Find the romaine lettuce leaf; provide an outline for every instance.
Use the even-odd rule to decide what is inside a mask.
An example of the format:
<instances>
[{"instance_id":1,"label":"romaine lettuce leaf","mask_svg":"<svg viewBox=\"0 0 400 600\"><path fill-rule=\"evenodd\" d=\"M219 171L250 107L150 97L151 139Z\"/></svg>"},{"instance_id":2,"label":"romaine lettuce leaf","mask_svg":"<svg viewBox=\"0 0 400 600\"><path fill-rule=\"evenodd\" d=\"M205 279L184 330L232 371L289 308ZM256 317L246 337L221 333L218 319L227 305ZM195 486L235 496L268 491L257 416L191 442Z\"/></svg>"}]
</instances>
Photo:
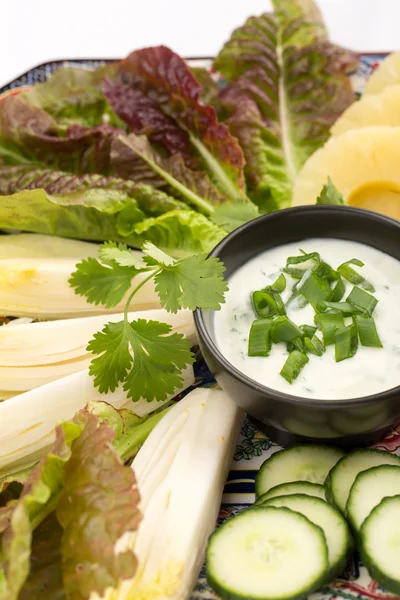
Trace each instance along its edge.
<instances>
[{"instance_id":1,"label":"romaine lettuce leaf","mask_svg":"<svg viewBox=\"0 0 400 600\"><path fill-rule=\"evenodd\" d=\"M225 108L230 113L227 122L231 131L239 140L246 158L246 175L250 196L265 212L290 205L291 189L297 173L307 158L328 138L330 126L354 99L347 73L356 63L356 55L333 45L327 40L320 14L312 0L273 0L275 15L268 14L249 18L243 26L234 31L230 39L224 46L214 62L214 67L228 80L229 85L222 90L220 96Z\"/></svg>"},{"instance_id":2,"label":"romaine lettuce leaf","mask_svg":"<svg viewBox=\"0 0 400 600\"><path fill-rule=\"evenodd\" d=\"M141 210L152 216L162 214L170 210L187 209L186 204L151 186L121 179L114 177L108 177L96 174L89 174L78 176L70 173L48 169L34 168L28 165L20 165L18 166L8 166L0 167L0 195L11 195L23 190L43 189L49 194L67 194L91 189L106 190L117 190L127 195L135 200Z\"/></svg>"},{"instance_id":3,"label":"romaine lettuce leaf","mask_svg":"<svg viewBox=\"0 0 400 600\"><path fill-rule=\"evenodd\" d=\"M235 201L240 198L245 198L245 187L243 173L244 160L242 151L236 139L231 136L226 126L217 122L215 109L211 106L203 104L200 100L201 86L196 80L184 60L167 47L160 46L132 52L125 60L121 61L118 72L120 82L150 97L160 110L188 134L190 141L200 156L205 167L222 194Z\"/></svg>"},{"instance_id":4,"label":"romaine lettuce leaf","mask_svg":"<svg viewBox=\"0 0 400 600\"><path fill-rule=\"evenodd\" d=\"M112 110L102 92L102 82L105 77L113 78L116 74L119 63L115 62L92 70L70 67L62 67L56 70L47 81L35 85L27 92L23 92L21 97L27 102L43 109L57 120L58 125L68 126L75 123L88 127L92 127L104 123L123 128L123 123Z\"/></svg>"}]
</instances>

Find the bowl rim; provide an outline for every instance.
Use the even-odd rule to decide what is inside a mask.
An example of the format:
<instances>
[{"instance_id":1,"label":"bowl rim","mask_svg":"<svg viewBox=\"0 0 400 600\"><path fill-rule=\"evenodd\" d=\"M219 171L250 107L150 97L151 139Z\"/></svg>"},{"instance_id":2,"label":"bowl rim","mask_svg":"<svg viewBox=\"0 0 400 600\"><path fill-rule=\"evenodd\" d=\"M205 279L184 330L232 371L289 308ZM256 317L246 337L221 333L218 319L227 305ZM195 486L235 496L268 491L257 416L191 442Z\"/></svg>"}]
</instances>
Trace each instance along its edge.
<instances>
[{"instance_id":1,"label":"bowl rim","mask_svg":"<svg viewBox=\"0 0 400 600\"><path fill-rule=\"evenodd\" d=\"M193 312L195 325L201 339L210 353L224 369L234 378L260 394L270 396L273 400L293 406L303 406L323 408L355 408L389 400L395 395L400 393L400 385L378 393L367 396L343 399L330 399L308 398L287 394L261 384L251 378L242 372L226 359L212 338L204 320L204 313L209 312L198 308ZM337 205L317 205L313 204L292 207L265 214L242 225L229 234L213 248L208 257L219 258L221 251L226 249L233 240L247 230L251 230L256 222L265 221L269 222L284 215L294 215L299 212L314 212L318 211L320 215L341 212L358 215L361 222L366 219L397 227L400 234L400 221L372 211L349 206Z\"/></svg>"}]
</instances>

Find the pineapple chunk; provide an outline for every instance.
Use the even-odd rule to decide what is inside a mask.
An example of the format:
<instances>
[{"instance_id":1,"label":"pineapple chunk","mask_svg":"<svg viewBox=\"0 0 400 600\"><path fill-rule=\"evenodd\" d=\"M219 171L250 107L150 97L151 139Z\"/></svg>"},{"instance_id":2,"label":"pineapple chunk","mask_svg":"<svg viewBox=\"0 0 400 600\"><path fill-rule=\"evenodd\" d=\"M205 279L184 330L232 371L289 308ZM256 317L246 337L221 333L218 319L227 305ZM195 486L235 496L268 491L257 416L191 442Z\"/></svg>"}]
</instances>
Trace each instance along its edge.
<instances>
[{"instance_id":1,"label":"pineapple chunk","mask_svg":"<svg viewBox=\"0 0 400 600\"><path fill-rule=\"evenodd\" d=\"M386 87L400 83L400 51L387 56L377 69L373 72L366 85L364 91L364 95L369 94L376 94L380 92Z\"/></svg>"},{"instance_id":2,"label":"pineapple chunk","mask_svg":"<svg viewBox=\"0 0 400 600\"><path fill-rule=\"evenodd\" d=\"M359 101L352 104L341 116L331 128L331 136L337 136L350 130L372 126L389 125L395 127L400 127L400 84L387 87L378 94L363 96Z\"/></svg>"},{"instance_id":3,"label":"pineapple chunk","mask_svg":"<svg viewBox=\"0 0 400 600\"><path fill-rule=\"evenodd\" d=\"M361 208L367 209L400 219L400 127L379 126L352 130L331 139L308 159L298 176L294 187L292 205L295 206L315 203L318 195L329 177L338 190L343 194L344 199L348 204Z\"/></svg>"}]
</instances>

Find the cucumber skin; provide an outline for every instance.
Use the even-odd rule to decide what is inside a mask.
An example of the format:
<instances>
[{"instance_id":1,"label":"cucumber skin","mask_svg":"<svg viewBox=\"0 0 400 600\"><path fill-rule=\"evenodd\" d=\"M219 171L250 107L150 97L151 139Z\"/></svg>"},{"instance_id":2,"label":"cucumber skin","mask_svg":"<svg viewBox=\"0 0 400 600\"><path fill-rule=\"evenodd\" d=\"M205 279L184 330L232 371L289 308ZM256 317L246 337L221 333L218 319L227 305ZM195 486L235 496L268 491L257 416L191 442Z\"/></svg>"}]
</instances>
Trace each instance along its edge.
<instances>
[{"instance_id":1,"label":"cucumber skin","mask_svg":"<svg viewBox=\"0 0 400 600\"><path fill-rule=\"evenodd\" d=\"M355 543L346 520L336 506L330 506L344 521L347 531L347 544L346 551L340 561L334 565L331 569L327 571L326 578L323 583L323 585L330 583L343 574L354 551L355 547ZM272 502L278 498L287 498L291 496L280 496L269 499ZM269 501L266 501L262 506L266 507L270 506ZM260 506L253 505L250 509L258 509ZM318 500L324 502L321 498L316 498ZM296 512L294 509L287 509ZM292 496L298 495L296 493ZM316 497L309 497L314 498Z\"/></svg>"},{"instance_id":2,"label":"cucumber skin","mask_svg":"<svg viewBox=\"0 0 400 600\"><path fill-rule=\"evenodd\" d=\"M260 506L265 504L267 500L271 498L266 498L270 493L270 492L278 487L285 486L289 484L280 484L277 486L275 486L257 498L253 505L254 506ZM325 489L323 485L319 484L309 484L312 485L319 486L323 488L325 493ZM310 483L308 482L291 482L294 483ZM310 494L310 497L314 497L321 498L318 496L311 496ZM271 499L276 497L281 497L279 496L273 496ZM297 492L295 493L299 494L302 492ZM287 494L282 494L285 495L289 495ZM292 495L294 494L289 494ZM326 496L325 499L326 501Z\"/></svg>"},{"instance_id":3,"label":"cucumber skin","mask_svg":"<svg viewBox=\"0 0 400 600\"><path fill-rule=\"evenodd\" d=\"M256 510L260 511L265 510L275 510L286 511L292 513L289 509L260 506L253 508L251 505L251 507L232 517L223 523L210 537L207 548L206 555L206 578L211 588L224 600L253 600L254 597L246 596L229 591L229 592L222 586L219 583L207 569L209 551L213 537L233 519L240 518L241 515L250 510ZM317 581L315 581L313 585L306 589L302 590L299 594L288 597L289 596L283 596L280 600L307 600L310 594L318 591L326 582L326 570ZM321 528L310 521L305 516L301 515L302 518L310 523L314 527L319 530L324 539L325 540L325 536ZM328 553L325 541L325 562L328 564ZM257 597L256 600L262 600L261 597ZM276 596L273 600L278 600ZM268 600L267 596L264 598Z\"/></svg>"},{"instance_id":4,"label":"cucumber skin","mask_svg":"<svg viewBox=\"0 0 400 600\"><path fill-rule=\"evenodd\" d=\"M339 468L340 464L353 454L354 452L379 453L383 453L390 454L392 453L382 450L377 450L373 448L368 448L360 449L354 449L353 451L339 459L338 461L331 470L328 474L324 484L327 502L333 506L338 510L346 517L346 512L341 510L341 509L335 502L332 481L332 475L335 471L336 468ZM400 456L399 458L399 467L400 465ZM393 462L388 464L394 464ZM373 465L376 466L381 466L379 465Z\"/></svg>"},{"instance_id":5,"label":"cucumber skin","mask_svg":"<svg viewBox=\"0 0 400 600\"><path fill-rule=\"evenodd\" d=\"M374 563L373 559L371 559L367 550L365 547L365 532L364 534L365 525L374 512L381 508L382 503L387 499L384 499L381 503L373 509L361 527L359 538L359 548L362 561L372 579L376 581L388 591L394 593L392 594L400 595L400 581L386 576Z\"/></svg>"},{"instance_id":6,"label":"cucumber skin","mask_svg":"<svg viewBox=\"0 0 400 600\"><path fill-rule=\"evenodd\" d=\"M324 447L323 445L319 446L314 444L302 444L300 445L296 445L286 449L279 451L275 453L267 459L260 467L256 475L255 482L255 494L257 500L263 493L267 493L261 491L263 467L268 462L269 466L271 462L275 462L274 458L282 452L289 452L296 449L300 448L308 449L312 451L318 450L322 448L328 448L332 450L334 449L340 452L340 449L335 447L326 445ZM348 455L342 452L343 456L336 462L338 462L343 459ZM284 483L289 483L289 481L285 481Z\"/></svg>"}]
</instances>

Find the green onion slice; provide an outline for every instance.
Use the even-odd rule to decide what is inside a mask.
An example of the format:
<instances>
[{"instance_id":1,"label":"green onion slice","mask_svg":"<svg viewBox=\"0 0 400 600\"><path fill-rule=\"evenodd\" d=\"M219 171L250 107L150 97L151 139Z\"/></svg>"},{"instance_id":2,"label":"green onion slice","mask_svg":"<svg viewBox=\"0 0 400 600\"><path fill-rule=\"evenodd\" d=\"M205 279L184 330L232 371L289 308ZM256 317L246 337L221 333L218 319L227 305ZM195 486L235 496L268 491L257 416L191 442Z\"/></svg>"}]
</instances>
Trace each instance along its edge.
<instances>
[{"instance_id":1,"label":"green onion slice","mask_svg":"<svg viewBox=\"0 0 400 600\"><path fill-rule=\"evenodd\" d=\"M263 318L270 317L278 313L278 308L275 300L273 295L263 290L264 291L257 291L252 294L252 299L254 310L257 316Z\"/></svg>"},{"instance_id":2,"label":"green onion slice","mask_svg":"<svg viewBox=\"0 0 400 600\"><path fill-rule=\"evenodd\" d=\"M307 270L312 270L318 267L321 261L319 253L314 252L307 254L303 252L303 254L299 256L290 257L287 259L286 266L283 270L293 278L297 279L301 279ZM301 267L295 267L292 265L301 265Z\"/></svg>"},{"instance_id":3,"label":"green onion slice","mask_svg":"<svg viewBox=\"0 0 400 600\"><path fill-rule=\"evenodd\" d=\"M272 332L272 340L274 343L285 342L291 342L295 338L303 336L303 332L298 326L285 316L282 316L275 319L273 323Z\"/></svg>"},{"instance_id":4,"label":"green onion slice","mask_svg":"<svg viewBox=\"0 0 400 600\"><path fill-rule=\"evenodd\" d=\"M315 315L315 320L321 329L325 346L331 344L335 343L335 334L337 330L344 327L344 322L343 315L338 313L323 313Z\"/></svg>"},{"instance_id":5,"label":"green onion slice","mask_svg":"<svg viewBox=\"0 0 400 600\"><path fill-rule=\"evenodd\" d=\"M324 262L321 262L317 268L316 267L315 272L318 276L327 281L330 282L336 281L340 279L340 276L331 266Z\"/></svg>"},{"instance_id":6,"label":"green onion slice","mask_svg":"<svg viewBox=\"0 0 400 600\"><path fill-rule=\"evenodd\" d=\"M325 347L322 341L315 335L310 339L309 337L305 337L304 340L304 345L306 352L313 354L317 356L322 356L325 350Z\"/></svg>"},{"instance_id":7,"label":"green onion slice","mask_svg":"<svg viewBox=\"0 0 400 600\"><path fill-rule=\"evenodd\" d=\"M309 359L306 354L302 353L297 350L293 350L289 355L280 373L290 384L297 378L304 366L308 363Z\"/></svg>"},{"instance_id":8,"label":"green onion slice","mask_svg":"<svg viewBox=\"0 0 400 600\"><path fill-rule=\"evenodd\" d=\"M254 320L251 326L248 345L248 356L254 357L257 356L268 356L270 352L272 344L271 333L273 321L270 319L257 319L259 320Z\"/></svg>"},{"instance_id":9,"label":"green onion slice","mask_svg":"<svg viewBox=\"0 0 400 600\"><path fill-rule=\"evenodd\" d=\"M382 344L378 335L374 318L372 317L367 317L359 315L355 315L353 318L353 321L356 326L360 340L362 346L382 348Z\"/></svg>"},{"instance_id":10,"label":"green onion slice","mask_svg":"<svg viewBox=\"0 0 400 600\"><path fill-rule=\"evenodd\" d=\"M355 285L358 285L362 288L370 292L375 292L375 288L362 276L353 269L350 265L352 264L359 267L363 267L364 263L357 259L352 259L340 265L337 270L346 280Z\"/></svg>"},{"instance_id":11,"label":"green onion slice","mask_svg":"<svg viewBox=\"0 0 400 600\"><path fill-rule=\"evenodd\" d=\"M342 299L344 295L345 291L345 285L340 275L336 283L333 287L332 290L332 294L331 301L334 302L340 302Z\"/></svg>"},{"instance_id":12,"label":"green onion slice","mask_svg":"<svg viewBox=\"0 0 400 600\"><path fill-rule=\"evenodd\" d=\"M355 285L346 300L347 302L351 304L358 309L358 311L365 314L366 313L371 316L378 302L376 298L367 292L360 288Z\"/></svg>"},{"instance_id":13,"label":"green onion slice","mask_svg":"<svg viewBox=\"0 0 400 600\"><path fill-rule=\"evenodd\" d=\"M344 317L353 315L357 313L357 308L348 302L320 302L317 306L318 312L324 312L328 310L341 313Z\"/></svg>"},{"instance_id":14,"label":"green onion slice","mask_svg":"<svg viewBox=\"0 0 400 600\"><path fill-rule=\"evenodd\" d=\"M287 342L287 348L288 352L291 352L296 349L303 353L307 352L306 351L304 341L305 340L301 337L295 337L297 338L293 338L290 342Z\"/></svg>"},{"instance_id":15,"label":"green onion slice","mask_svg":"<svg viewBox=\"0 0 400 600\"><path fill-rule=\"evenodd\" d=\"M286 279L284 275L282 273L271 286L272 291L279 293L282 293L286 288Z\"/></svg>"},{"instance_id":16,"label":"green onion slice","mask_svg":"<svg viewBox=\"0 0 400 600\"><path fill-rule=\"evenodd\" d=\"M304 336L311 338L313 337L317 330L317 327L312 326L308 325L301 325L301 329L303 330L304 334Z\"/></svg>"},{"instance_id":17,"label":"green onion slice","mask_svg":"<svg viewBox=\"0 0 400 600\"><path fill-rule=\"evenodd\" d=\"M356 325L354 323L350 325L337 330L335 334L335 357L336 363L346 359L351 358L356 354L358 347L358 334Z\"/></svg>"},{"instance_id":18,"label":"green onion slice","mask_svg":"<svg viewBox=\"0 0 400 600\"><path fill-rule=\"evenodd\" d=\"M307 270L302 279L298 284L297 289L308 301L315 309L319 303L329 300L332 295L332 291L328 283L317 275L312 270Z\"/></svg>"}]
</instances>

